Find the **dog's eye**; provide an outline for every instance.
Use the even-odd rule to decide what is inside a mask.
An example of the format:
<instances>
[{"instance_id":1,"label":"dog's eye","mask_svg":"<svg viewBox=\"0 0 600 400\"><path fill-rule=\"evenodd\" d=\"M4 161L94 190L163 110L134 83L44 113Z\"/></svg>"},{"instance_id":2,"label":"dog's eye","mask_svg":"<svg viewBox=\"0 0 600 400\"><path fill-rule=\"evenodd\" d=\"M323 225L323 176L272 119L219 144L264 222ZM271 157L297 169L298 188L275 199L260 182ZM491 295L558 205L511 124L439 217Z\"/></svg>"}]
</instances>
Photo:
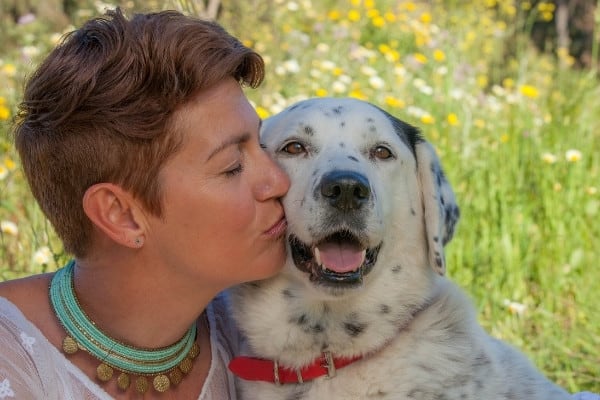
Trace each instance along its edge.
<instances>
[{"instance_id":1,"label":"dog's eye","mask_svg":"<svg viewBox=\"0 0 600 400\"><path fill-rule=\"evenodd\" d=\"M382 160L393 158L394 156L390 149L384 146L380 145L378 146L377 146L371 150L371 158L376 158Z\"/></svg>"},{"instance_id":2,"label":"dog's eye","mask_svg":"<svg viewBox=\"0 0 600 400\"><path fill-rule=\"evenodd\" d=\"M285 152L292 155L296 155L304 153L306 153L306 149L304 145L302 143L298 142L294 141L296 142L291 142L286 144L281 150Z\"/></svg>"}]
</instances>

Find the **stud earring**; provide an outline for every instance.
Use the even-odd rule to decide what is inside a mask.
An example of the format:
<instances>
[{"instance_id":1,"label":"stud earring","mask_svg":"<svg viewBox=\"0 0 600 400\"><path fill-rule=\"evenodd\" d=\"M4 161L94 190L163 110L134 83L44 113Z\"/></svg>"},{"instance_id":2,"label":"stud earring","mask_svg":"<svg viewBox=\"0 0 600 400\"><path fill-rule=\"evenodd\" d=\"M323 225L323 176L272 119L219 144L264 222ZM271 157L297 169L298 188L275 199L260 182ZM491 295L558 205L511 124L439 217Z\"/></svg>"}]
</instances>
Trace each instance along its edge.
<instances>
[{"instance_id":1,"label":"stud earring","mask_svg":"<svg viewBox=\"0 0 600 400\"><path fill-rule=\"evenodd\" d=\"M135 237L134 243L138 248L141 247L142 247L143 243L143 238L139 237L137 237L136 239Z\"/></svg>"}]
</instances>

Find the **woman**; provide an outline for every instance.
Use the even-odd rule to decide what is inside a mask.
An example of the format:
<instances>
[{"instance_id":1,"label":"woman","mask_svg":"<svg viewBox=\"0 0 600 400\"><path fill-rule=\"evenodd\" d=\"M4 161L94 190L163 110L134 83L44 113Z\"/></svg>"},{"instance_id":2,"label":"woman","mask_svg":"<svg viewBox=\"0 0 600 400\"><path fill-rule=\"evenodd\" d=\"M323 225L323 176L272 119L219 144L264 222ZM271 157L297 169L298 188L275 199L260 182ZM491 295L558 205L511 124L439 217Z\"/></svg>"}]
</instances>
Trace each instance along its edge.
<instances>
[{"instance_id":1,"label":"woman","mask_svg":"<svg viewBox=\"0 0 600 400\"><path fill-rule=\"evenodd\" d=\"M258 140L260 120L242 91L242 85L259 86L265 69L261 58L215 24L168 12L135 15L130 21L117 9L71 33L46 59L27 83L15 131L15 140L31 190L74 260L55 274L40 275L0 284L0 398L37 399L173 398L190 399L231 399L236 395L225 368L236 340L234 331L228 324L219 292L233 284L270 277L283 266L286 222L279 199L289 189L288 177L267 157Z\"/></svg>"}]
</instances>

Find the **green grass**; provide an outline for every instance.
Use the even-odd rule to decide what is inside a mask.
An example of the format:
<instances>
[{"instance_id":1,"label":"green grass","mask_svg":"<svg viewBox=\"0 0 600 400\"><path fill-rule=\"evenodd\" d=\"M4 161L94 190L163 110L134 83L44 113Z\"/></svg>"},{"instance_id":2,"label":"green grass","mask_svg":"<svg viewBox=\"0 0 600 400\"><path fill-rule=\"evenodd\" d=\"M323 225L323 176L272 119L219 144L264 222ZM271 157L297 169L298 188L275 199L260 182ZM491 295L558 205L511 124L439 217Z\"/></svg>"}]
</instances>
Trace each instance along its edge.
<instances>
[{"instance_id":1,"label":"green grass","mask_svg":"<svg viewBox=\"0 0 600 400\"><path fill-rule=\"evenodd\" d=\"M421 128L425 136L436 146L461 206L462 217L455 237L448 247L448 275L471 294L482 324L493 334L520 347L552 379L571 391L587 390L600 392L600 314L597 303L600 290L600 117L600 83L593 71L579 71L569 68L569 57L534 53L525 35L531 20L542 16L533 11L526 15L519 2L509 0L480 2L432 1L277 1L271 9L258 1L239 2L234 10L225 4L220 22L264 55L267 62L267 80L260 89L247 92L263 118L298 100L315 96L351 96L367 99ZM0 237L0 280L57 268L67 257L28 193L7 133L24 77L55 40L40 20L28 26L11 26L0 55L0 107L0 221L11 221L19 228L16 236L7 227ZM35 252L46 247L55 255L46 260ZM578 150L569 161L565 154L570 150ZM34 54L28 63L23 53ZM3 107L11 114L3 119Z\"/></svg>"}]
</instances>

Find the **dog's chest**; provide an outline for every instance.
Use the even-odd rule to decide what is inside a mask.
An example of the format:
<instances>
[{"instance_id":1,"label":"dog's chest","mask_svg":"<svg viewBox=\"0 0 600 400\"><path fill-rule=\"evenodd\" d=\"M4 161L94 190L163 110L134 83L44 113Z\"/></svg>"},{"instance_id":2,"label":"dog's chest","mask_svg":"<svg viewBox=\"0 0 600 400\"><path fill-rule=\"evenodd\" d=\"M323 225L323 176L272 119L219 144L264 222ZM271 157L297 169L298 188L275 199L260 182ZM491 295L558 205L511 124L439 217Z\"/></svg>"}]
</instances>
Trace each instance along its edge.
<instances>
[{"instance_id":1,"label":"dog's chest","mask_svg":"<svg viewBox=\"0 0 600 400\"><path fill-rule=\"evenodd\" d=\"M463 396L473 391L467 387L473 382L468 371L470 362L465 358L461 364L461 355L466 349L466 341L463 349L457 348L456 354L443 354L434 346L424 345L418 333L407 332L398 336L382 351L366 356L362 359L337 371L334 378L321 377L309 382L277 386L271 383L245 383L247 391L252 394L249 398L272 399L403 399L426 399L443 398L448 400L472 398ZM436 397L442 393L445 397Z\"/></svg>"}]
</instances>

